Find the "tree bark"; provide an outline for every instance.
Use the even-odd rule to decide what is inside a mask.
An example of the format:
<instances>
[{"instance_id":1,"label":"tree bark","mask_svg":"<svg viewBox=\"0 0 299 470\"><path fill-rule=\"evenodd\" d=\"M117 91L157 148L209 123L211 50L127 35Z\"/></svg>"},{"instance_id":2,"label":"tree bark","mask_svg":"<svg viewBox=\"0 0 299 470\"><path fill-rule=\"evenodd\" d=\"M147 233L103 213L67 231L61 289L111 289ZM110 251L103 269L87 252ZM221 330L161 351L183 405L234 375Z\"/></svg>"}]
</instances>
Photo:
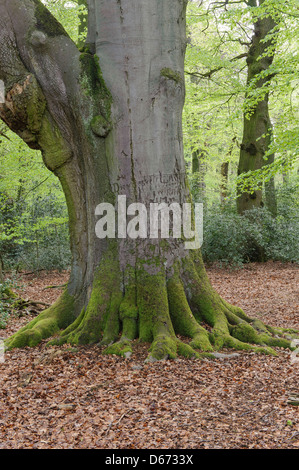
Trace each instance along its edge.
<instances>
[{"instance_id":1,"label":"tree bark","mask_svg":"<svg viewBox=\"0 0 299 470\"><path fill-rule=\"evenodd\" d=\"M68 206L72 260L70 280L60 299L5 342L8 348L36 345L43 339L53 336L55 344L107 344L106 353L129 355L132 350L131 342L136 338L151 343L149 360L173 358L178 354L197 357L201 354L211 354L224 346L249 349L275 354L272 346L290 346L290 341L283 336L292 332L273 329L249 318L239 308L229 305L214 291L207 277L199 250L186 249L184 238L144 238L140 225L137 238L128 237L120 224L116 237L101 239L95 236L96 208L100 203L110 203L116 206L119 215L123 209L117 204L118 196L126 196L127 205L140 202L146 207L151 203L183 204L191 201L185 171L182 140L182 111L184 97L185 0L89 0L89 28L86 48L81 54L62 28L38 0L0 0L0 78L5 82L5 103L0 106L0 116L30 147L42 150L45 165L60 178ZM178 341L177 334L191 338L190 345ZM210 324L210 332L203 327ZM281 339L274 337L279 332Z\"/></svg>"},{"instance_id":2,"label":"tree bark","mask_svg":"<svg viewBox=\"0 0 299 470\"><path fill-rule=\"evenodd\" d=\"M272 125L269 113L269 95L266 91L263 98L258 98L258 102L251 107L249 117L244 113L243 132L243 138L241 146L238 170L238 175L246 174L247 172L260 169L274 159L273 154L266 163L264 157L270 146L272 134ZM273 51L269 51L269 47L275 45L275 37L271 39L265 40L277 25L274 18L269 15L261 18L256 21L254 25L254 32L251 45L248 52L247 61L248 68L247 77L247 86L256 81L255 88L260 90L268 84L272 77L267 72L273 61L274 55ZM244 214L244 212L253 208L258 208L264 206L262 195L262 188L257 190L240 192L237 201L237 209L239 214ZM275 214L276 208L275 190L273 192L274 180L265 186L267 196L266 200L272 213ZM251 4L257 5L255 0Z\"/></svg>"}]
</instances>

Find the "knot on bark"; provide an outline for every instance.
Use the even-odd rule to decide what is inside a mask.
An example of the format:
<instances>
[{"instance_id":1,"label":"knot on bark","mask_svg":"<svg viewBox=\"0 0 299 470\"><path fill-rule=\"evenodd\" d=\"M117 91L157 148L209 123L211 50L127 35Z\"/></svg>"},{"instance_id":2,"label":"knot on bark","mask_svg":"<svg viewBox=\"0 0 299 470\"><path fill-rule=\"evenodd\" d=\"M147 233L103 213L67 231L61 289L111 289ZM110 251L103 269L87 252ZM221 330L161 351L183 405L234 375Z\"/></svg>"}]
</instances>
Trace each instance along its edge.
<instances>
[{"instance_id":1,"label":"knot on bark","mask_svg":"<svg viewBox=\"0 0 299 470\"><path fill-rule=\"evenodd\" d=\"M34 31L31 36L30 38L30 42L33 47L36 48L43 48L46 44L48 39L46 34L41 31Z\"/></svg>"},{"instance_id":2,"label":"knot on bark","mask_svg":"<svg viewBox=\"0 0 299 470\"><path fill-rule=\"evenodd\" d=\"M248 143L246 144L241 144L241 150L243 150L250 154L250 155L255 156L257 153L257 148L255 144L253 143Z\"/></svg>"},{"instance_id":3,"label":"knot on bark","mask_svg":"<svg viewBox=\"0 0 299 470\"><path fill-rule=\"evenodd\" d=\"M103 117L99 115L94 117L91 122L91 128L95 135L96 135L103 138L107 136L111 129L111 124Z\"/></svg>"}]
</instances>

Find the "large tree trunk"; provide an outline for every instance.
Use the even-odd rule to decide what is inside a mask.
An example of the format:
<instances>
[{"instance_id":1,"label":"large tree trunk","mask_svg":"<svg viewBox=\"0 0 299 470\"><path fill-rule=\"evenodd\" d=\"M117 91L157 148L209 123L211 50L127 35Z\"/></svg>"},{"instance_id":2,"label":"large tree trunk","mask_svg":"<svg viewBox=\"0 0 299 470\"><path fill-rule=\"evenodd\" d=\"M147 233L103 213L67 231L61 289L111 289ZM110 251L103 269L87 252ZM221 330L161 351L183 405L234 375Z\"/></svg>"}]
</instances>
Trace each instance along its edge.
<instances>
[{"instance_id":1,"label":"large tree trunk","mask_svg":"<svg viewBox=\"0 0 299 470\"><path fill-rule=\"evenodd\" d=\"M93 12L89 17L88 47L81 54L61 27L38 0L0 0L0 78L5 82L6 100L0 107L1 118L33 148L41 149L45 163L60 179L68 204L72 258L71 274L67 288L58 301L8 340L7 348L35 345L43 339L55 335L55 343L108 344L107 352L125 355L130 353L132 340L136 338L152 343L149 360L175 357L177 353L198 357L197 349L207 354L224 346L240 348L254 348L259 351L275 353L270 345L290 346L289 340L273 337L279 331L248 318L239 308L229 305L214 292L208 280L199 250L187 249L183 238L144 238L144 227L134 228L140 236L133 239L132 225L129 237L120 223L116 238L97 238L94 232L98 218L94 210L101 202L114 204L120 216L125 210L118 203L118 196L126 196L127 205L141 202L147 209L150 203L188 203L190 198L184 165L181 122L184 97L185 0L98 0L90 2L89 7ZM184 335L192 339L190 345L178 341L176 334ZM204 329L204 324L210 325L211 331Z\"/></svg>"},{"instance_id":2,"label":"large tree trunk","mask_svg":"<svg viewBox=\"0 0 299 470\"><path fill-rule=\"evenodd\" d=\"M269 94L265 93L263 98L258 97L258 102L251 107L249 115L244 114L243 133L238 170L238 175L246 174L248 172L260 169L265 165L273 162L274 154L266 161L264 157L270 146L272 135L272 125L269 113ZM247 62L248 67L247 76L247 84L251 85L255 79L255 88L262 90L270 81L271 77L267 72L273 61L274 55L271 48L275 43L275 36L269 40L265 40L271 31L277 26L275 20L269 15L261 18L256 21L254 25L254 32L251 45L248 53ZM241 192L237 200L237 209L239 214L244 214L245 211L254 208L258 208L264 205L262 198L262 188L257 190ZM276 206L275 191L273 190L274 182L272 179L266 186L266 203L274 216L276 213ZM252 7L257 5L256 0L251 0Z\"/></svg>"},{"instance_id":3,"label":"large tree trunk","mask_svg":"<svg viewBox=\"0 0 299 470\"><path fill-rule=\"evenodd\" d=\"M229 161L226 161L221 164L220 172L221 176L220 191L220 200L222 208L225 205L228 193L227 194L228 188L228 177L229 165Z\"/></svg>"}]
</instances>

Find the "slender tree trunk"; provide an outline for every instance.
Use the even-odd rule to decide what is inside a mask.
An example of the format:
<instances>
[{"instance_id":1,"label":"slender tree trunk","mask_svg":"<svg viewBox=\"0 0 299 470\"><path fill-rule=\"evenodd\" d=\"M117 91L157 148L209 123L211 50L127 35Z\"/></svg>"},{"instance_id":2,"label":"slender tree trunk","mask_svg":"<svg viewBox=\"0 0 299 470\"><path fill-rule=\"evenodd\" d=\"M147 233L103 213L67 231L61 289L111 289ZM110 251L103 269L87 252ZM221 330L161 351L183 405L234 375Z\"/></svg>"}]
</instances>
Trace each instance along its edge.
<instances>
[{"instance_id":1,"label":"slender tree trunk","mask_svg":"<svg viewBox=\"0 0 299 470\"><path fill-rule=\"evenodd\" d=\"M220 193L220 197L221 205L223 206L225 203L227 196L228 179L229 161L228 161L221 163L221 178Z\"/></svg>"},{"instance_id":2,"label":"slender tree trunk","mask_svg":"<svg viewBox=\"0 0 299 470\"><path fill-rule=\"evenodd\" d=\"M190 199L184 164L182 138L182 110L184 98L185 0L98 0L89 2L89 29L85 51L80 53L61 27L38 0L0 0L0 77L5 83L5 103L0 106L0 117L33 148L41 149L46 166L57 175L61 182L68 206L72 260L70 280L65 291L59 300L9 339L6 344L10 348L36 344L45 338L56 335L55 343L90 344L97 343L109 345L105 352L126 355L131 353L131 341L136 338L151 343L149 361L179 355L200 356L196 349L207 355L224 346L274 353L270 345L290 345L288 340L274 338L277 331L247 317L239 308L229 305L214 292L207 277L199 250L186 247L183 237L149 237L149 227L141 225L140 218L131 219L126 230L121 217L132 204L141 204L148 209L149 203L186 204ZM115 205L118 217L116 238L97 238L95 234L100 203ZM178 340L176 333L190 337L191 343L185 344ZM118 196L126 197L126 208L122 207ZM203 327L204 323L211 326L210 332ZM140 206L135 206L139 215Z\"/></svg>"},{"instance_id":3,"label":"slender tree trunk","mask_svg":"<svg viewBox=\"0 0 299 470\"><path fill-rule=\"evenodd\" d=\"M262 98L259 98L257 103L251 107L250 113L249 117L244 113L243 133L238 170L238 176L248 172L260 169L265 165L274 159L274 155L266 162L264 157L269 148L272 134L272 126L269 113L269 96L267 91ZM254 25L254 32L247 59L248 71L247 84L249 85L255 80L255 88L261 89L267 85L272 78L266 73L273 61L274 56L273 51L269 50L270 46L274 44L274 39L269 40L265 40L268 35L277 26L275 21L270 15L258 19ZM247 210L260 207L264 205L262 198L262 188L257 190L240 193L237 202L237 209L239 214L243 214ZM271 210L275 213L275 192L271 190L271 194L269 197L269 189L273 187L274 181L267 185L266 191L268 196ZM256 6L256 0L250 2ZM264 71L264 76L257 78Z\"/></svg>"},{"instance_id":4,"label":"slender tree trunk","mask_svg":"<svg viewBox=\"0 0 299 470\"><path fill-rule=\"evenodd\" d=\"M220 194L220 198L222 207L225 203L227 198L228 192L228 181L229 165L233 150L236 140L236 136L234 136L228 150L227 155L227 161L224 161L221 165L220 173L221 173Z\"/></svg>"},{"instance_id":5,"label":"slender tree trunk","mask_svg":"<svg viewBox=\"0 0 299 470\"><path fill-rule=\"evenodd\" d=\"M192 174L195 178L195 187L193 193L196 194L196 198L201 202L205 201L206 195L206 186L205 181L206 167L205 156L204 152L200 150L195 150L192 155Z\"/></svg>"}]
</instances>

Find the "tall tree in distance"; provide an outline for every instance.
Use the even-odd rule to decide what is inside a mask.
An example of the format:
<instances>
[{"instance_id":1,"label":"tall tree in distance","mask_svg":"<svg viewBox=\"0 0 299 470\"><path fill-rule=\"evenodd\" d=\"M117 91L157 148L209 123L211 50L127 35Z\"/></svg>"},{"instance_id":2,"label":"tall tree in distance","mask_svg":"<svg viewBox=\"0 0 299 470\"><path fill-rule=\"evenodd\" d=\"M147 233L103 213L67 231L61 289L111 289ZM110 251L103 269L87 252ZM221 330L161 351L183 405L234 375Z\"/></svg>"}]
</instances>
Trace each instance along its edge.
<instances>
[{"instance_id":1,"label":"tall tree in distance","mask_svg":"<svg viewBox=\"0 0 299 470\"><path fill-rule=\"evenodd\" d=\"M132 352L132 341L137 338L151 344L148 360L174 358L178 354L199 357L199 353L210 354L224 346L275 354L274 346L290 347L290 330L273 328L249 317L239 308L229 304L214 291L208 279L199 250L185 243L188 236L173 237L149 236L149 227L141 223L141 211L151 203L183 207L191 201L186 177L182 139L182 111L185 93L184 72L186 0L90 0L87 41L84 49L79 50L63 28L39 0L0 0L0 78L5 84L5 102L0 105L0 115L3 121L32 148L41 150L45 165L60 179L68 207L72 261L70 278L67 287L59 300L6 341L7 348L37 345L42 339L54 336L54 344L105 344L107 353L127 355ZM102 203L117 210L116 232L104 238L97 238L95 231ZM188 345L177 338L177 334L187 336L192 340ZM127 226L123 223L123 215L132 216ZM111 219L107 216L107 226L111 227Z\"/></svg>"},{"instance_id":2,"label":"tall tree in distance","mask_svg":"<svg viewBox=\"0 0 299 470\"><path fill-rule=\"evenodd\" d=\"M255 20L253 35L247 57L247 85L250 89L247 93L247 99L251 101L244 114L243 132L238 169L238 175L242 175L252 171L261 169L264 165L274 163L274 154L268 155L267 161L264 158L269 150L271 142L273 130L269 112L269 97L268 86L271 80L270 68L274 58L276 37L278 33L277 28L277 23L271 14L264 12ZM238 213L242 214L247 210L254 208L258 208L264 206L262 188L249 191L244 191L240 192L237 202ZM274 179L271 180L265 184L266 198L266 204L273 216L276 216L277 210L274 183ZM252 7L256 8L264 4L266 0L250 0L246 3Z\"/></svg>"}]
</instances>

